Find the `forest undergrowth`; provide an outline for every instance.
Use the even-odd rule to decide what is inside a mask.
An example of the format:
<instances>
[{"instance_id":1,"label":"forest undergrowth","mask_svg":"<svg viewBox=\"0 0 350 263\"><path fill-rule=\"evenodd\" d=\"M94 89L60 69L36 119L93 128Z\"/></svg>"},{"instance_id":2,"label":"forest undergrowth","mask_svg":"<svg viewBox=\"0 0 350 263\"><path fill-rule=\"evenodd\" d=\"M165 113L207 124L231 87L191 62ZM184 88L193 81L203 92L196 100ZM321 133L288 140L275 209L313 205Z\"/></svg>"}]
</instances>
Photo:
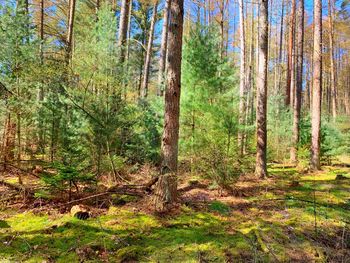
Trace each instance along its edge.
<instances>
[{"instance_id":1,"label":"forest undergrowth","mask_svg":"<svg viewBox=\"0 0 350 263\"><path fill-rule=\"evenodd\" d=\"M0 215L0 262L246 262L347 262L350 257L350 212L350 169L348 164L339 163L332 166L325 166L321 172L313 173L299 171L295 168L276 164L270 165L268 180L258 180L254 177L241 177L233 186L237 194L233 195L221 191L209 181L189 173L184 173L179 176L179 204L172 212L165 215L153 214L151 207L145 205L150 197L115 193L103 195L104 188L98 185L99 191L94 191L94 198L81 198L91 196L87 188L74 196L79 202L67 202L65 197L52 199L38 195L31 197L29 193L23 201L24 193L2 185L0 189L2 198ZM71 207L78 204L83 205L89 212L90 217L86 220L79 220L70 213ZM24 187L28 186L40 193L40 183L33 177L29 175L23 177ZM16 182L17 175L8 174L4 181L12 185ZM142 171L151 175L150 166Z\"/></svg>"}]
</instances>

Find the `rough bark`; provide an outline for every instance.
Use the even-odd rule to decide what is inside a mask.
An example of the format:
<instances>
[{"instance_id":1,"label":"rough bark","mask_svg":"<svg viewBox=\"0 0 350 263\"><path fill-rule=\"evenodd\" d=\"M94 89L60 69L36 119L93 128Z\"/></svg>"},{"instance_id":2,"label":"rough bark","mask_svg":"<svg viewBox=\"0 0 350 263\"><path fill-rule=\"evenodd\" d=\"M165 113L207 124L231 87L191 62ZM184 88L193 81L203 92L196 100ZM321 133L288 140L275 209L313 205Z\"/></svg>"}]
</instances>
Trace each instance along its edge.
<instances>
[{"instance_id":1,"label":"rough bark","mask_svg":"<svg viewBox=\"0 0 350 263\"><path fill-rule=\"evenodd\" d=\"M118 47L120 48L119 61L121 63L123 63L125 60L125 51L127 37L127 33L129 10L130 0L122 0L121 10L119 26L118 39Z\"/></svg>"},{"instance_id":2,"label":"rough bark","mask_svg":"<svg viewBox=\"0 0 350 263\"><path fill-rule=\"evenodd\" d=\"M312 110L312 132L311 155L311 168L314 170L320 170L320 137L321 115L321 106L322 72L321 74L322 68L322 0L314 0L314 39L313 62L313 77Z\"/></svg>"},{"instance_id":3,"label":"rough bark","mask_svg":"<svg viewBox=\"0 0 350 263\"><path fill-rule=\"evenodd\" d=\"M164 9L163 18L163 26L162 31L161 48L160 53L158 82L158 86L157 95L159 96L163 96L164 90L164 86L163 88L164 82L164 77L166 66L167 45L168 33L169 13L170 3L171 5L171 0L166 0Z\"/></svg>"},{"instance_id":4,"label":"rough bark","mask_svg":"<svg viewBox=\"0 0 350 263\"><path fill-rule=\"evenodd\" d=\"M73 32L74 26L75 10L76 0L69 0L69 9L68 24L66 42L66 64L68 65L71 59L72 53L72 48Z\"/></svg>"},{"instance_id":5,"label":"rough bark","mask_svg":"<svg viewBox=\"0 0 350 263\"><path fill-rule=\"evenodd\" d=\"M8 169L7 168L6 164L14 161L15 157L15 148L16 128L16 124L13 120L12 122L11 114L9 112L7 115L5 128L4 137L3 150L4 170Z\"/></svg>"},{"instance_id":6,"label":"rough bark","mask_svg":"<svg viewBox=\"0 0 350 263\"><path fill-rule=\"evenodd\" d=\"M260 15L259 24L260 26L258 51L259 55L258 71L257 82L257 112L256 110L257 118L257 144L256 165L256 169L255 174L260 178L265 178L267 175L267 167L266 163L267 159L266 153L267 147L267 75L268 41L268 0L260 0Z\"/></svg>"},{"instance_id":7,"label":"rough bark","mask_svg":"<svg viewBox=\"0 0 350 263\"><path fill-rule=\"evenodd\" d=\"M350 77L348 74L347 78L344 92L344 99L345 111L346 115L350 116ZM350 70L348 70L349 72L350 75Z\"/></svg>"},{"instance_id":8,"label":"rough bark","mask_svg":"<svg viewBox=\"0 0 350 263\"><path fill-rule=\"evenodd\" d=\"M245 73L246 67L245 37L244 15L244 11L243 0L239 0L239 6L240 20L239 24L240 28L240 87L239 91L240 95L239 110L239 124L238 143L240 154L243 155L244 143L244 136L243 129L245 117L246 97L246 77Z\"/></svg>"},{"instance_id":9,"label":"rough bark","mask_svg":"<svg viewBox=\"0 0 350 263\"><path fill-rule=\"evenodd\" d=\"M281 88L282 76L282 69L283 71L282 65L283 43L284 25L284 16L285 4L285 0L282 0L282 10L280 22L280 27L279 46L279 51L278 60L279 64L278 69L278 90L282 89Z\"/></svg>"},{"instance_id":10,"label":"rough bark","mask_svg":"<svg viewBox=\"0 0 350 263\"><path fill-rule=\"evenodd\" d=\"M333 120L335 120L337 116L336 93L337 93L336 88L335 68L334 53L334 19L333 15L334 9L334 1L332 0L328 0L328 4L329 28L329 45L330 51L329 49L330 57L330 78L331 100L332 114Z\"/></svg>"},{"instance_id":11,"label":"rough bark","mask_svg":"<svg viewBox=\"0 0 350 263\"><path fill-rule=\"evenodd\" d=\"M296 69L296 90L294 103L293 108L293 128L292 145L290 154L291 162L296 165L298 160L297 157L297 153L300 134L299 135L300 130L299 125L300 125L301 103L302 90L303 72L303 54L304 48L303 44L304 40L304 0L299 0L299 5L297 13L298 18L296 27L297 29L297 46Z\"/></svg>"},{"instance_id":12,"label":"rough bark","mask_svg":"<svg viewBox=\"0 0 350 263\"><path fill-rule=\"evenodd\" d=\"M184 2L183 0L173 0L171 5L168 44L168 48L172 51L168 56L167 88L165 94L165 106L164 127L162 139L161 153L162 157L162 172L156 187L156 193L154 200L156 205L155 208L157 212L165 212L176 200L176 179L175 175L177 171L178 155L179 122L180 104L181 80L182 39L183 31Z\"/></svg>"},{"instance_id":13,"label":"rough bark","mask_svg":"<svg viewBox=\"0 0 350 263\"><path fill-rule=\"evenodd\" d=\"M156 1L153 8L153 12L151 20L148 42L146 54L144 69L144 76L142 86L142 97L145 98L148 96L148 87L150 70L152 53L153 43L154 31L157 15L157 8L158 2Z\"/></svg>"},{"instance_id":14,"label":"rough bark","mask_svg":"<svg viewBox=\"0 0 350 263\"><path fill-rule=\"evenodd\" d=\"M289 26L289 31L288 50L288 54L287 73L286 94L285 102L286 106L290 106L291 104L291 91L292 85L291 87L292 81L292 72L294 68L293 63L293 52L294 42L295 22L295 21L296 0L292 0L292 5L290 17Z\"/></svg>"}]
</instances>

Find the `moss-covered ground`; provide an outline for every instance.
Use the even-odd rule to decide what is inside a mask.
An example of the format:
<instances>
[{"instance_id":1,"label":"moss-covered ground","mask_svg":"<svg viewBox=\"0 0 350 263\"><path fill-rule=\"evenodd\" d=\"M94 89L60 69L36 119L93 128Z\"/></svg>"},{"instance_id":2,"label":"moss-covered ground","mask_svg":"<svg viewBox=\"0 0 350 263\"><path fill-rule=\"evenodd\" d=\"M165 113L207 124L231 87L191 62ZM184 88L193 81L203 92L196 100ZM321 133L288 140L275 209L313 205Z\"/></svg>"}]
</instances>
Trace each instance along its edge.
<instances>
[{"instance_id":1,"label":"moss-covered ground","mask_svg":"<svg viewBox=\"0 0 350 263\"><path fill-rule=\"evenodd\" d=\"M203 204L199 207L187 202L181 205L177 212L171 215L161 217L132 208L132 204L127 206L111 207L104 212L85 221L76 219L70 215L44 211L39 212L16 210L4 206L0 214L0 262L350 262L350 169L348 168L325 167L323 171L316 174L300 174L295 168L270 167L270 178L266 181L245 182L250 188L245 197L236 198L234 202L227 202L220 197ZM349 179L335 180L338 173Z\"/></svg>"}]
</instances>

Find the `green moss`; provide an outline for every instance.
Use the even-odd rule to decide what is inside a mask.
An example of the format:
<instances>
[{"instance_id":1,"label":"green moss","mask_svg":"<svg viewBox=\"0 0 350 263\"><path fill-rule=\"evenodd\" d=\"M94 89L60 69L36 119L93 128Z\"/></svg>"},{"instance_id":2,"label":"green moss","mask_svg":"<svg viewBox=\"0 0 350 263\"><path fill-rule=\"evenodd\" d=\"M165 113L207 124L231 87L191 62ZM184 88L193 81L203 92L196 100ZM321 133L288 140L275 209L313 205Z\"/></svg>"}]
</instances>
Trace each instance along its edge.
<instances>
[{"instance_id":1,"label":"green moss","mask_svg":"<svg viewBox=\"0 0 350 263\"><path fill-rule=\"evenodd\" d=\"M209 204L209 208L211 211L218 212L220 214L225 215L229 215L230 213L230 207L227 205L223 203L218 201L215 201Z\"/></svg>"}]
</instances>

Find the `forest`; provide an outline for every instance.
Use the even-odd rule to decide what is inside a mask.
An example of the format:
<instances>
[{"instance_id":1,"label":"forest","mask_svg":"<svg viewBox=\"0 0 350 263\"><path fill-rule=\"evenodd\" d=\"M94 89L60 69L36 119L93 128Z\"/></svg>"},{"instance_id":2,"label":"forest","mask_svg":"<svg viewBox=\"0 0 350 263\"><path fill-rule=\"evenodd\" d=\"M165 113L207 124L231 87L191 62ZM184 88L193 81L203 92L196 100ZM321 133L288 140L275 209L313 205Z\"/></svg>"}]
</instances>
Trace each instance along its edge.
<instances>
[{"instance_id":1,"label":"forest","mask_svg":"<svg viewBox=\"0 0 350 263\"><path fill-rule=\"evenodd\" d=\"M0 262L180 262L208 263L213 262L350 262L350 0L5 0L0 0Z\"/></svg>"}]
</instances>

